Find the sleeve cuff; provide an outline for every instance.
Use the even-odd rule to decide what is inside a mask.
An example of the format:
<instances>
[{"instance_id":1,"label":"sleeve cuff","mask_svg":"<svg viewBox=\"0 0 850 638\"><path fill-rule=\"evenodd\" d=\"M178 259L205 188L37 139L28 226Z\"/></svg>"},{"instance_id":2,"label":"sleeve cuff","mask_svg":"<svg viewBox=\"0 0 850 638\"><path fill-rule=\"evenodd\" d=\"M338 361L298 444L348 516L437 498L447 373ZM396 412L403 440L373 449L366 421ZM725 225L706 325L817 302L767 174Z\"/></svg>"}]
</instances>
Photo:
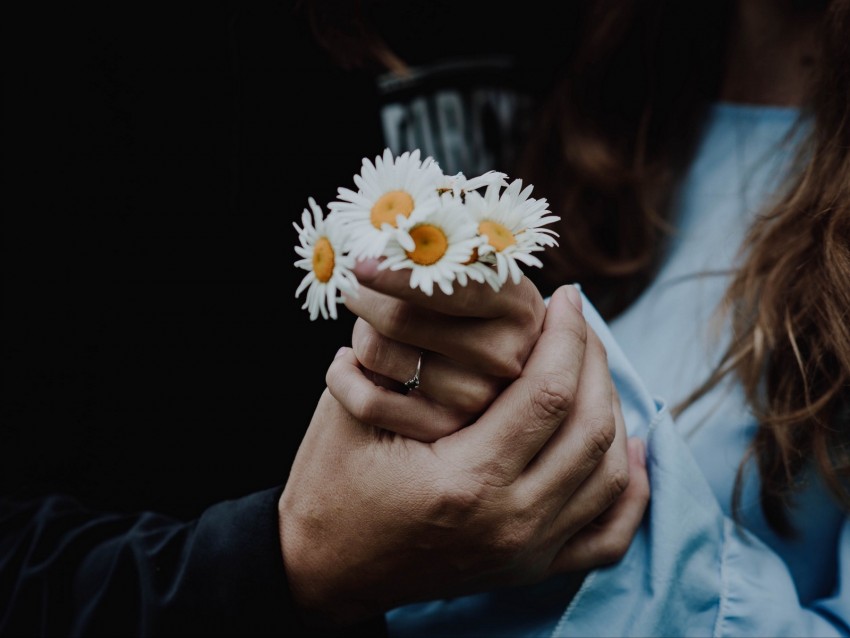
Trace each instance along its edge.
<instances>
[{"instance_id":1,"label":"sleeve cuff","mask_svg":"<svg viewBox=\"0 0 850 638\"><path fill-rule=\"evenodd\" d=\"M208 508L198 519L193 541L187 550L190 554L186 567L187 592L203 592L203 600L190 600L180 613L188 613L185 621L193 627L190 632L211 635L371 636L385 635L385 620L382 616L333 632L315 630L305 625L294 602L286 579L280 543L278 516L278 502L283 486L277 486L238 499L222 502Z\"/></svg>"}]
</instances>

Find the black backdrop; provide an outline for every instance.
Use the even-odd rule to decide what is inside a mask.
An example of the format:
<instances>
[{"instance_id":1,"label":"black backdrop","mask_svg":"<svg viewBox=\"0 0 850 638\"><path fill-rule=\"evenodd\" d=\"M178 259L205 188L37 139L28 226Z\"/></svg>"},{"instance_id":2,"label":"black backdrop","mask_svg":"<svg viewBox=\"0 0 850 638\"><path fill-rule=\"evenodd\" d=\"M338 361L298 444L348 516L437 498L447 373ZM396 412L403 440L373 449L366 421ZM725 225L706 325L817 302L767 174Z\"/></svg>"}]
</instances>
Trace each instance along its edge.
<instances>
[{"instance_id":1,"label":"black backdrop","mask_svg":"<svg viewBox=\"0 0 850 638\"><path fill-rule=\"evenodd\" d=\"M324 373L339 345L349 344L353 318L345 310L338 321L311 320L294 293L302 274L294 268L297 221L309 195L326 204L340 185L350 185L363 157L375 157L383 148L375 84L368 72L340 70L314 41L303 18L290 0L276 2L72 3L15 6L4 14L3 215L3 371L0 475L4 492L72 491L95 507L157 510L188 517L214 501L282 483L324 385ZM525 61L524 78L543 86L576 21L535 4L429 1L419 5L378 0L385 30L394 48L412 63L438 55L506 51Z\"/></svg>"},{"instance_id":2,"label":"black backdrop","mask_svg":"<svg viewBox=\"0 0 850 638\"><path fill-rule=\"evenodd\" d=\"M361 158L382 150L371 80L365 74L340 71L315 44L290 3L62 3L5 12L4 152L2 476L5 490L57 489L83 494L96 506L148 507L188 515L207 502L282 482L324 384L324 373L338 346L350 343L351 316L312 322L293 295L302 275L294 268L296 232L292 226L311 195L326 203L359 169Z\"/></svg>"}]
</instances>

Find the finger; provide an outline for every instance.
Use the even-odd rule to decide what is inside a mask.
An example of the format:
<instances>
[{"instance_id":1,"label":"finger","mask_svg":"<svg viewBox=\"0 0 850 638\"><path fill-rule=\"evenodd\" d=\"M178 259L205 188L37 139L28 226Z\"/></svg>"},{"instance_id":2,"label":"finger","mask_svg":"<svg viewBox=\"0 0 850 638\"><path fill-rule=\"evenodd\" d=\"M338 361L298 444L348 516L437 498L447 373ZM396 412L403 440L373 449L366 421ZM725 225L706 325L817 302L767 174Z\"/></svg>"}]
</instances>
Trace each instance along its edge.
<instances>
[{"instance_id":1,"label":"finger","mask_svg":"<svg viewBox=\"0 0 850 638\"><path fill-rule=\"evenodd\" d=\"M326 374L326 381L329 392L350 413L359 421L415 439L430 442L452 433L463 427L468 419L468 415L448 409L414 392L405 395L375 382L364 372L350 347L346 349L333 361Z\"/></svg>"},{"instance_id":2,"label":"finger","mask_svg":"<svg viewBox=\"0 0 850 638\"><path fill-rule=\"evenodd\" d=\"M352 348L357 359L363 367L371 371L392 379L401 384L411 378L418 364L420 355L423 351L418 347L399 342L384 336L372 327L367 321L360 317L355 322L352 333Z\"/></svg>"},{"instance_id":3,"label":"finger","mask_svg":"<svg viewBox=\"0 0 850 638\"><path fill-rule=\"evenodd\" d=\"M356 262L354 270L359 282L366 288L407 301L417 306L430 308L441 313L462 317L493 318L509 314L509 310L517 305L531 302L536 295L536 288L527 277L523 277L519 285L508 280L497 293L488 284L470 281L464 286L447 295L438 288L429 296L419 289L410 287L410 272L403 270L394 271L387 269L379 269L379 260L369 259ZM537 309L542 314L544 310L542 303Z\"/></svg>"},{"instance_id":4,"label":"finger","mask_svg":"<svg viewBox=\"0 0 850 638\"><path fill-rule=\"evenodd\" d=\"M628 444L628 438L618 401L615 392L613 399L615 406L613 413L615 428L615 435L609 449L604 455L600 463L574 492L555 519L554 528L567 536L571 535L600 516L619 499L630 483Z\"/></svg>"},{"instance_id":5,"label":"finger","mask_svg":"<svg viewBox=\"0 0 850 638\"><path fill-rule=\"evenodd\" d=\"M452 410L464 412L471 416L477 415L494 400L506 382L496 376L476 372L435 352L425 351L390 339L382 335L362 318L355 322L352 337L352 347L359 363L367 370L394 381L393 386L397 391L403 391L403 384L411 379L418 368L420 384L416 392Z\"/></svg>"},{"instance_id":6,"label":"finger","mask_svg":"<svg viewBox=\"0 0 850 638\"><path fill-rule=\"evenodd\" d=\"M539 292L527 279L521 285L502 295L511 302L500 307L497 316L479 312L487 304L473 305L466 316L458 316L440 311L431 306L421 306L388 294L361 287L357 296L347 298L345 302L347 308L373 326L376 330L390 339L422 349L440 353L478 371L513 380L518 376L539 334L545 312L545 305ZM450 296L454 299L476 299L466 288Z\"/></svg>"},{"instance_id":7,"label":"finger","mask_svg":"<svg viewBox=\"0 0 850 638\"><path fill-rule=\"evenodd\" d=\"M554 511L560 511L573 498L574 492L580 490L586 494L570 507L566 516L582 525L593 519L618 496L619 492L608 496L604 491L610 488L612 492L617 486L616 481L610 485L606 482L612 471L619 469L623 474L627 474L625 431L622 420L617 420L614 407L615 393L604 345L592 329L587 328L587 340L576 398L569 417L552 436L518 482L518 486L532 502L554 503Z\"/></svg>"},{"instance_id":8,"label":"finger","mask_svg":"<svg viewBox=\"0 0 850 638\"><path fill-rule=\"evenodd\" d=\"M616 562L625 555L642 521L650 499L650 487L645 460L645 446L639 438L631 438L628 443L628 453L630 478L628 487L612 507L607 510L599 519L576 534L566 543L555 558L551 566L551 573L556 573L591 569Z\"/></svg>"},{"instance_id":9,"label":"finger","mask_svg":"<svg viewBox=\"0 0 850 638\"><path fill-rule=\"evenodd\" d=\"M464 455L458 462L475 469L495 481L512 483L558 428L573 405L579 382L587 335L586 323L581 313L579 301L572 301L578 294L573 286L563 286L554 292L549 301L542 332L520 377L510 384L478 420L452 437L461 439L461 444L452 446L446 453Z\"/></svg>"}]
</instances>

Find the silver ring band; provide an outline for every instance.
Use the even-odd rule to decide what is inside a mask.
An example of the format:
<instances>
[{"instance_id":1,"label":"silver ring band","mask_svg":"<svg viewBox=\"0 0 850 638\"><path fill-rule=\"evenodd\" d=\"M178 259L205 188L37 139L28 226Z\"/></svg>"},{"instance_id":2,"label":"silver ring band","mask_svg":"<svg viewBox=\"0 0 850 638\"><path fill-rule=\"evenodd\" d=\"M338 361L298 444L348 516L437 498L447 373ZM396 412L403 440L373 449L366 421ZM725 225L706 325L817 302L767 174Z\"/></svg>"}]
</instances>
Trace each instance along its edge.
<instances>
[{"instance_id":1,"label":"silver ring band","mask_svg":"<svg viewBox=\"0 0 850 638\"><path fill-rule=\"evenodd\" d=\"M407 381L404 384L405 389L409 392L409 391L417 389L420 385L420 374L422 362L424 351L420 351L415 370L413 376Z\"/></svg>"}]
</instances>

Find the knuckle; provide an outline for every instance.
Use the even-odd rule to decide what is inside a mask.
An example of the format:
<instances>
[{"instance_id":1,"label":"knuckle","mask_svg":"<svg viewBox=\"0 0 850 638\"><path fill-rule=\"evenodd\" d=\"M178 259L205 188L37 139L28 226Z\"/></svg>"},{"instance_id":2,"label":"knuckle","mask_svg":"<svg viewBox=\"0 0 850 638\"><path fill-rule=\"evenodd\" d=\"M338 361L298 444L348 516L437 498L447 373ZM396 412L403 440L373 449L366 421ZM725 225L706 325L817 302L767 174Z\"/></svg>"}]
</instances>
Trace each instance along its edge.
<instances>
[{"instance_id":1,"label":"knuckle","mask_svg":"<svg viewBox=\"0 0 850 638\"><path fill-rule=\"evenodd\" d=\"M446 512L451 512L458 513L464 516L478 507L482 498L481 490L474 485L454 485L449 488L442 491L440 499L440 509Z\"/></svg>"},{"instance_id":2,"label":"knuckle","mask_svg":"<svg viewBox=\"0 0 850 638\"><path fill-rule=\"evenodd\" d=\"M609 472L606 478L606 482L608 494L611 504L615 501L625 492L629 485L630 480L630 476L627 468L618 467Z\"/></svg>"},{"instance_id":3,"label":"knuckle","mask_svg":"<svg viewBox=\"0 0 850 638\"><path fill-rule=\"evenodd\" d=\"M487 512L507 511L514 513L504 491L506 484L498 478L498 470L494 468L485 468L455 467L448 470L434 482L433 488L436 498L436 505L442 513L454 513L463 518L480 514L486 517ZM499 521L513 521L515 517L507 517ZM490 474L491 469L496 473Z\"/></svg>"},{"instance_id":4,"label":"knuckle","mask_svg":"<svg viewBox=\"0 0 850 638\"><path fill-rule=\"evenodd\" d=\"M546 305L536 285L529 278L525 277L521 280L520 297L520 306L523 313L523 325L535 325L538 331L541 329L546 311Z\"/></svg>"},{"instance_id":5,"label":"knuckle","mask_svg":"<svg viewBox=\"0 0 850 638\"><path fill-rule=\"evenodd\" d=\"M515 299L505 313L505 328L509 330L510 340L499 338L490 352L498 353L490 363L491 368L487 371L497 376L513 380L519 377L528 358L541 333L546 310L546 306L538 289L525 277L517 288L518 292Z\"/></svg>"},{"instance_id":6,"label":"knuckle","mask_svg":"<svg viewBox=\"0 0 850 638\"><path fill-rule=\"evenodd\" d=\"M381 362L386 356L387 347L385 341L377 331L364 321L358 320L355 324L352 334L352 347L359 362L368 369L374 370L379 368Z\"/></svg>"},{"instance_id":7,"label":"knuckle","mask_svg":"<svg viewBox=\"0 0 850 638\"><path fill-rule=\"evenodd\" d=\"M512 380L519 377L523 369L524 361L519 350L509 353L502 357L495 359L491 362L491 367L490 372L496 376L503 378Z\"/></svg>"},{"instance_id":8,"label":"knuckle","mask_svg":"<svg viewBox=\"0 0 850 638\"><path fill-rule=\"evenodd\" d=\"M367 395L358 395L350 398L347 408L356 419L365 423L373 423L376 416L380 413L374 402Z\"/></svg>"},{"instance_id":9,"label":"knuckle","mask_svg":"<svg viewBox=\"0 0 850 638\"><path fill-rule=\"evenodd\" d=\"M494 534L490 542L491 550L496 560L502 564L513 559L521 553L527 548L531 540L531 535L527 526L515 523L500 527L498 534Z\"/></svg>"},{"instance_id":10,"label":"knuckle","mask_svg":"<svg viewBox=\"0 0 850 638\"><path fill-rule=\"evenodd\" d=\"M326 385L330 388L334 388L337 384L341 376L342 362L338 359L334 359L328 368L325 374L325 379Z\"/></svg>"},{"instance_id":11,"label":"knuckle","mask_svg":"<svg viewBox=\"0 0 850 638\"><path fill-rule=\"evenodd\" d=\"M409 332L410 326L414 325L417 320L417 316L409 304L403 302L391 303L382 316L382 325L384 334L392 339L404 341L403 337Z\"/></svg>"},{"instance_id":12,"label":"knuckle","mask_svg":"<svg viewBox=\"0 0 850 638\"><path fill-rule=\"evenodd\" d=\"M532 397L532 413L540 422L548 422L551 418L563 419L574 402L574 388L558 375L549 374L536 377L531 389Z\"/></svg>"},{"instance_id":13,"label":"knuckle","mask_svg":"<svg viewBox=\"0 0 850 638\"><path fill-rule=\"evenodd\" d=\"M538 533L541 527L541 521L539 516L529 508L524 508L518 511L514 511L507 523L501 522L498 528L489 541L491 550L495 557L503 564L523 555L528 555L538 543Z\"/></svg>"},{"instance_id":14,"label":"knuckle","mask_svg":"<svg viewBox=\"0 0 850 638\"><path fill-rule=\"evenodd\" d=\"M348 412L359 421L368 424L373 424L386 422L386 407L381 397L383 389L377 388L373 390L364 392L350 392L346 393L346 398L345 405Z\"/></svg>"},{"instance_id":15,"label":"knuckle","mask_svg":"<svg viewBox=\"0 0 850 638\"><path fill-rule=\"evenodd\" d=\"M471 351L482 360L475 366L480 371L496 377L513 380L520 376L526 359L522 354L522 346L514 336L500 330L494 332L481 340L477 348Z\"/></svg>"},{"instance_id":16,"label":"knuckle","mask_svg":"<svg viewBox=\"0 0 850 638\"><path fill-rule=\"evenodd\" d=\"M599 462L609 450L614 441L616 434L616 425L612 414L604 416L591 417L584 420L584 447L586 455L592 462Z\"/></svg>"},{"instance_id":17,"label":"knuckle","mask_svg":"<svg viewBox=\"0 0 850 638\"><path fill-rule=\"evenodd\" d=\"M427 515L428 519L440 527L448 529L457 529L463 527L480 527L481 512L487 508L487 503L493 498L485 484L470 480L466 477L457 475L440 478L436 480L429 490L430 495Z\"/></svg>"},{"instance_id":18,"label":"knuckle","mask_svg":"<svg viewBox=\"0 0 850 638\"><path fill-rule=\"evenodd\" d=\"M456 406L458 410L466 414L477 414L493 402L499 394L501 390L501 386L493 380L489 379L482 379L479 381L471 381L464 387L462 392L458 392L454 398L457 402Z\"/></svg>"}]
</instances>

